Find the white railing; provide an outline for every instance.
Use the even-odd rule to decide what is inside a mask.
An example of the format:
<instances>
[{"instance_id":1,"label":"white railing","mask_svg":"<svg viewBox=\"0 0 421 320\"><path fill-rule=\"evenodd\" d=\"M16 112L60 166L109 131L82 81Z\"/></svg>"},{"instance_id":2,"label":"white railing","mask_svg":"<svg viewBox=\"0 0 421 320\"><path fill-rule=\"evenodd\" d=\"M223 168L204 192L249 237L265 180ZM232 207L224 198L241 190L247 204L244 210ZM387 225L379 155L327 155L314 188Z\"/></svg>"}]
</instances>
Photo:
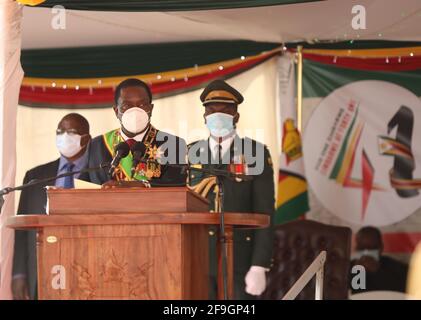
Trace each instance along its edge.
<instances>
[{"instance_id":1,"label":"white railing","mask_svg":"<svg viewBox=\"0 0 421 320\"><path fill-rule=\"evenodd\" d=\"M298 295L304 288L313 277L316 274L315 299L318 300L323 300L323 289L324 269L324 265L326 261L326 251L322 251L316 258L312 263L284 296L281 300L294 300Z\"/></svg>"}]
</instances>

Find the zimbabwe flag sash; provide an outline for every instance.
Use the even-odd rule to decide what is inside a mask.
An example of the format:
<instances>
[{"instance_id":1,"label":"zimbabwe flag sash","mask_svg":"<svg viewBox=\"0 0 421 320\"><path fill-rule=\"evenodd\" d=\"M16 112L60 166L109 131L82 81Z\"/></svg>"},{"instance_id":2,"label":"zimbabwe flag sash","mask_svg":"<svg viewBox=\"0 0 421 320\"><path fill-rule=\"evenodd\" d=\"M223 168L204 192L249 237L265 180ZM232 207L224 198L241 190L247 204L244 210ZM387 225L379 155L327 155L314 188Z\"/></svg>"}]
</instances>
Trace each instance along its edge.
<instances>
[{"instance_id":1,"label":"zimbabwe flag sash","mask_svg":"<svg viewBox=\"0 0 421 320\"><path fill-rule=\"evenodd\" d=\"M131 151L128 156L122 159L119 165L115 171L115 176L117 180L132 181L130 180L144 181L148 181L146 164L142 163L137 167L136 172L132 180L131 177L131 170L133 162L133 156ZM120 143L124 141L124 138L121 136L120 129L115 129L108 132L103 135L103 140L112 158L116 155L114 151L116 146ZM148 149L155 138L157 131L153 126L150 126L147 133L145 141L145 145Z\"/></svg>"}]
</instances>

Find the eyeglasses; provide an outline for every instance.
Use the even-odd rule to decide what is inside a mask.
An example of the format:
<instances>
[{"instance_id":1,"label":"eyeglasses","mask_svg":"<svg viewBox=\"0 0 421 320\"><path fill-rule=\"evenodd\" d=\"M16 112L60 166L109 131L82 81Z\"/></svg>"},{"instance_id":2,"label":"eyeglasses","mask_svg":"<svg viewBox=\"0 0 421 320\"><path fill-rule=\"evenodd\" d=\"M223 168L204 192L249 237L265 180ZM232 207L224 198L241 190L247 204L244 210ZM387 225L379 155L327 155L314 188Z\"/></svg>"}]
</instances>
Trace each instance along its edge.
<instances>
[{"instance_id":1,"label":"eyeglasses","mask_svg":"<svg viewBox=\"0 0 421 320\"><path fill-rule=\"evenodd\" d=\"M56 131L56 135L61 135L65 133L69 134L70 135L79 135L79 132L75 129L68 129L66 130L58 128Z\"/></svg>"},{"instance_id":2,"label":"eyeglasses","mask_svg":"<svg viewBox=\"0 0 421 320\"><path fill-rule=\"evenodd\" d=\"M133 103L125 101L120 101L118 105L118 108L122 111L128 110L128 109L136 107L146 110L150 109L152 105L151 103Z\"/></svg>"}]
</instances>

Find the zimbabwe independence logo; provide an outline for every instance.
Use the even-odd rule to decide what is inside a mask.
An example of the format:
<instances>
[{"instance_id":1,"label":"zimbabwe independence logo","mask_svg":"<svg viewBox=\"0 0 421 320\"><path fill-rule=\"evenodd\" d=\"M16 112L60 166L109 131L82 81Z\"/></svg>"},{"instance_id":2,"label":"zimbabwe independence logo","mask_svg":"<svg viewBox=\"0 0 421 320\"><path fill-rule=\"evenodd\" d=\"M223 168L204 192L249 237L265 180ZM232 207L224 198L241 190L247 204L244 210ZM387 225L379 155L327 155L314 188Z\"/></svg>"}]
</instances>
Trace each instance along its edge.
<instances>
[{"instance_id":1,"label":"zimbabwe independence logo","mask_svg":"<svg viewBox=\"0 0 421 320\"><path fill-rule=\"evenodd\" d=\"M321 202L331 213L352 224L384 226L403 220L421 206L421 100L411 92L398 85L383 81L369 81L352 82L334 91L323 100L313 113L304 131L304 162L308 181L313 191Z\"/></svg>"}]
</instances>

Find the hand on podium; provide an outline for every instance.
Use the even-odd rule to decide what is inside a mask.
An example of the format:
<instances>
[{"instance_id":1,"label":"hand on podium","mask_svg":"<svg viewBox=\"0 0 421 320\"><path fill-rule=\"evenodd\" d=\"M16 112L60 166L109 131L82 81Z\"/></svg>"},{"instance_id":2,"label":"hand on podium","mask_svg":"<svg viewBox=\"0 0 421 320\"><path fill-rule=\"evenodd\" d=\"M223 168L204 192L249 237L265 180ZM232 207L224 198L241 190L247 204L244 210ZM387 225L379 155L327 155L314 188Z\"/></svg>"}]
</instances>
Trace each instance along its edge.
<instances>
[{"instance_id":1,"label":"hand on podium","mask_svg":"<svg viewBox=\"0 0 421 320\"><path fill-rule=\"evenodd\" d=\"M246 287L246 291L248 294L257 296L261 294L262 294L266 287L266 268L259 266L251 266L251 267L246 275L245 279Z\"/></svg>"},{"instance_id":2,"label":"hand on podium","mask_svg":"<svg viewBox=\"0 0 421 320\"><path fill-rule=\"evenodd\" d=\"M102 189L119 188L149 188L151 184L147 181L124 181L122 180L118 181L114 180L110 180L100 186Z\"/></svg>"},{"instance_id":3,"label":"hand on podium","mask_svg":"<svg viewBox=\"0 0 421 320\"><path fill-rule=\"evenodd\" d=\"M120 184L119 181L114 180L110 180L101 185L101 188L104 189L114 188L119 187Z\"/></svg>"}]
</instances>

